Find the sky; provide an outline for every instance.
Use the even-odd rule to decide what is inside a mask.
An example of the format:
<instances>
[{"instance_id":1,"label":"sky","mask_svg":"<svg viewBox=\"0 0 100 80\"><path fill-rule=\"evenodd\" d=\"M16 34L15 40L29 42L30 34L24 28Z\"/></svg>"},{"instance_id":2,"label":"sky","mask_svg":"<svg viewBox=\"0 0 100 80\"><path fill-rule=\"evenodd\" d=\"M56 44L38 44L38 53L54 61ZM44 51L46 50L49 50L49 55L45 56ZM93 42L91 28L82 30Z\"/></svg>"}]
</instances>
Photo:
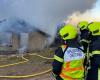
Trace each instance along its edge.
<instances>
[{"instance_id":1,"label":"sky","mask_svg":"<svg viewBox=\"0 0 100 80\"><path fill-rule=\"evenodd\" d=\"M45 32L51 34L49 35L54 35L55 33L56 25L60 23L70 15L75 12L78 11L82 13L93 8L96 2L96 0L0 0L0 20L9 18L10 17L18 17L24 20L30 24L40 29ZM97 11L99 10L97 9L96 9ZM100 0L98 0L99 1L100 3Z\"/></svg>"},{"instance_id":2,"label":"sky","mask_svg":"<svg viewBox=\"0 0 100 80\"><path fill-rule=\"evenodd\" d=\"M92 10L92 16L100 18L100 0L98 0L94 6L94 8Z\"/></svg>"}]
</instances>

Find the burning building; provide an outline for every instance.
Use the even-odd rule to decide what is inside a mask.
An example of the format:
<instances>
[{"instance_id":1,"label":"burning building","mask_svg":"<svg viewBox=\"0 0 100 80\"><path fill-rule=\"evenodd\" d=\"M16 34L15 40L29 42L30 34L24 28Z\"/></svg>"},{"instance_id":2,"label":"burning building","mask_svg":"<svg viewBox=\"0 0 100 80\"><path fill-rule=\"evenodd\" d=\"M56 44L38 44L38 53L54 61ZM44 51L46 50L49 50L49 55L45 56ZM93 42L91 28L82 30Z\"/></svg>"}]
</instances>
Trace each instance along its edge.
<instances>
[{"instance_id":1,"label":"burning building","mask_svg":"<svg viewBox=\"0 0 100 80\"><path fill-rule=\"evenodd\" d=\"M1 47L0 50L2 52L11 52L9 53L14 52L21 52L18 50L22 50L23 53L24 51L28 50L28 52L36 51L39 50L43 50L47 45L48 47L48 35L43 32L39 31L35 31L37 32L33 32L27 33L27 37L23 39L23 37L24 35L13 33L12 32L10 37L9 41L10 39L9 43L3 42L4 43L0 42L1 43L0 46Z\"/></svg>"},{"instance_id":2,"label":"burning building","mask_svg":"<svg viewBox=\"0 0 100 80\"><path fill-rule=\"evenodd\" d=\"M31 52L37 50L41 50L45 48L47 45L48 47L48 37L50 37L48 34L36 28L29 25L25 22L21 20L13 19L9 19L11 20L5 20L1 23L0 24L0 34L1 32L0 37L0 48L1 46L0 51L3 52L8 52L6 53L11 52L16 52L23 53L25 51ZM9 37L8 35L9 33ZM2 34L3 33L5 34Z\"/></svg>"}]
</instances>

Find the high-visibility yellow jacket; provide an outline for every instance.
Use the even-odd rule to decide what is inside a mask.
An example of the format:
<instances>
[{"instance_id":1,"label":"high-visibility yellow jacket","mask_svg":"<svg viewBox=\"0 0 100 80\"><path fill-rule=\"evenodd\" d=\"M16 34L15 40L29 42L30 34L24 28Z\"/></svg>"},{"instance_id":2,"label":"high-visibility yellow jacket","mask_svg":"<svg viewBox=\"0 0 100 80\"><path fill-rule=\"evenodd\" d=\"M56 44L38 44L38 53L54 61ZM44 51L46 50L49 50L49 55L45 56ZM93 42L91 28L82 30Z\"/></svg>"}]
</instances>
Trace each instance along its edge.
<instances>
[{"instance_id":1,"label":"high-visibility yellow jacket","mask_svg":"<svg viewBox=\"0 0 100 80\"><path fill-rule=\"evenodd\" d=\"M80 49L82 48L76 48L68 47L64 54L63 65L62 64L62 69L60 75L62 79L63 77L63 80L81 80L79 79L83 80L82 79L84 76L84 68L83 64L85 56L82 50ZM61 48L64 50L64 47Z\"/></svg>"}]
</instances>

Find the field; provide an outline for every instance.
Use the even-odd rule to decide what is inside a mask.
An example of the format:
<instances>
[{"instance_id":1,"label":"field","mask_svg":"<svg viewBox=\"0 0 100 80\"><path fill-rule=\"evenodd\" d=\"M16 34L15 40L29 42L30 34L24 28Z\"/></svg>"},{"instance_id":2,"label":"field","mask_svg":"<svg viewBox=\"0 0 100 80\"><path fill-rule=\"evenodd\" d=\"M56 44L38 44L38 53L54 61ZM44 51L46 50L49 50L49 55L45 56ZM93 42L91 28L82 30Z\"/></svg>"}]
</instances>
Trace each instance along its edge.
<instances>
[{"instance_id":1,"label":"field","mask_svg":"<svg viewBox=\"0 0 100 80\"><path fill-rule=\"evenodd\" d=\"M20 76L20 75L22 76L27 75L31 75L43 72L48 70L52 68L51 65L51 64L53 60L49 60L41 58L38 56L32 55L28 55L31 53L27 53L29 54L24 55L24 58L28 59L30 61L27 61L23 63L18 64L10 66L6 66L2 67L2 65L11 64L25 61L25 60L18 56L6 55L0 55L0 67L1 65L0 70L0 76ZM51 72L49 72L38 76L26 78L18 78L20 79L13 78L15 79L11 78L13 79L9 78L0 78L0 80L52 80ZM54 53L54 49L46 49L45 51L41 51L35 52L30 54L34 54L36 53L36 54L48 57L51 57L52 58Z\"/></svg>"}]
</instances>

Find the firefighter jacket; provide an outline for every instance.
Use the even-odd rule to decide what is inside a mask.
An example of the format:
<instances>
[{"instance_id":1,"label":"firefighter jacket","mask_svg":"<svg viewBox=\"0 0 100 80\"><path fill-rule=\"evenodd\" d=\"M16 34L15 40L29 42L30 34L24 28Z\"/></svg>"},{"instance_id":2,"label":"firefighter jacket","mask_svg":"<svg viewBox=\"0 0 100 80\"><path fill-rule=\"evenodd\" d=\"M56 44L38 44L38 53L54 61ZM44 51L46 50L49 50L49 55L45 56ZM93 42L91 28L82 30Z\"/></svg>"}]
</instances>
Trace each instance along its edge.
<instances>
[{"instance_id":1,"label":"firefighter jacket","mask_svg":"<svg viewBox=\"0 0 100 80\"><path fill-rule=\"evenodd\" d=\"M94 60L92 61L96 61L94 63L98 65L100 65L100 36L93 36L90 44L90 53L91 51L93 58L94 56Z\"/></svg>"},{"instance_id":2,"label":"firefighter jacket","mask_svg":"<svg viewBox=\"0 0 100 80\"><path fill-rule=\"evenodd\" d=\"M91 67L88 72L87 79L85 80L100 80L100 36L92 36L90 46L90 50L91 54L92 54L90 58L91 66L89 67ZM95 75L94 76L94 74L95 74Z\"/></svg>"},{"instance_id":3,"label":"firefighter jacket","mask_svg":"<svg viewBox=\"0 0 100 80\"><path fill-rule=\"evenodd\" d=\"M84 48L84 52L86 53L87 51L88 43L90 42L90 38L89 31L86 29L82 30L80 30L81 34L80 37L80 41L82 44Z\"/></svg>"},{"instance_id":4,"label":"firefighter jacket","mask_svg":"<svg viewBox=\"0 0 100 80\"><path fill-rule=\"evenodd\" d=\"M92 36L90 46L90 52L92 52L92 54L100 54L100 36Z\"/></svg>"},{"instance_id":5,"label":"firefighter jacket","mask_svg":"<svg viewBox=\"0 0 100 80\"><path fill-rule=\"evenodd\" d=\"M53 73L59 76L64 80L69 80L82 79L84 76L84 68L83 64L85 56L80 46L77 46L78 44L75 45L76 41L75 43L70 42L72 43L70 43L69 44L70 45L63 45L56 50L55 52L53 66L52 64L53 68ZM71 47L70 44L72 44Z\"/></svg>"}]
</instances>

